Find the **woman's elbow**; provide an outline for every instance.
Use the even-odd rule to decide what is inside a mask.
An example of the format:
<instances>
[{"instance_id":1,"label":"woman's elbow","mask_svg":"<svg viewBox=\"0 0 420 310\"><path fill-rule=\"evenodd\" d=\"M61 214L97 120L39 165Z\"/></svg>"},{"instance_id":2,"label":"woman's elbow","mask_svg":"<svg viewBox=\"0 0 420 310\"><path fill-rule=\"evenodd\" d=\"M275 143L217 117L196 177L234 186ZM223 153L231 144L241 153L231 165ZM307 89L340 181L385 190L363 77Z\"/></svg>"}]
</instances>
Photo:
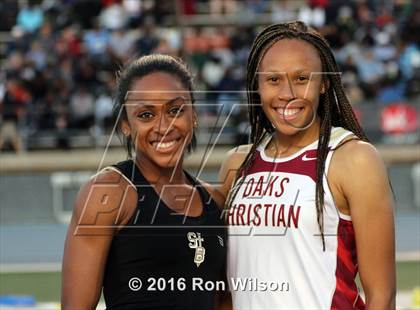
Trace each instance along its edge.
<instances>
[{"instance_id":1,"label":"woman's elbow","mask_svg":"<svg viewBox=\"0 0 420 310\"><path fill-rule=\"evenodd\" d=\"M381 310L381 309L388 310L392 310L396 308L396 289L390 289L389 291L385 292L378 292L375 294L370 294L371 296L367 295L366 298L366 310L376 309Z\"/></svg>"},{"instance_id":2,"label":"woman's elbow","mask_svg":"<svg viewBox=\"0 0 420 310\"><path fill-rule=\"evenodd\" d=\"M74 300L70 300L62 299L61 302L61 310L72 310L79 309L94 310L96 309L96 305L89 303L88 304L84 303L80 303L80 301Z\"/></svg>"}]
</instances>

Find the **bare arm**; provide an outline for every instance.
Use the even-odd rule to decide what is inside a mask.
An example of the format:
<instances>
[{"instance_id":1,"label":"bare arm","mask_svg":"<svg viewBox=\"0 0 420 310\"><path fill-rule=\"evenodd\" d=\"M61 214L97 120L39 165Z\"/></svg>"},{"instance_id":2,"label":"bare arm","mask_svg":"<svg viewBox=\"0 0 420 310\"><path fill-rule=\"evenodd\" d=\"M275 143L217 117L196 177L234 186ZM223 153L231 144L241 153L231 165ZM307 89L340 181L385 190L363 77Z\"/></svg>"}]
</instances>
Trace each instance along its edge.
<instances>
[{"instance_id":1,"label":"bare arm","mask_svg":"<svg viewBox=\"0 0 420 310\"><path fill-rule=\"evenodd\" d=\"M137 194L133 187L116 173L112 171L106 171L82 187L76 200L72 218L68 230L65 245L62 272L62 295L61 299L62 309L96 309L97 304L101 293L104 269L113 235L117 230L118 225L124 225L131 214L132 205L136 200Z\"/></svg>"},{"instance_id":2,"label":"bare arm","mask_svg":"<svg viewBox=\"0 0 420 310\"><path fill-rule=\"evenodd\" d=\"M385 165L374 147L367 143L359 141L353 141L344 145L337 151L337 155L333 161L340 163L341 170L339 184L352 218L355 234L360 276L366 298L366 309L384 310L395 309L396 276L395 267L395 242L393 209L394 205Z\"/></svg>"},{"instance_id":3,"label":"bare arm","mask_svg":"<svg viewBox=\"0 0 420 310\"><path fill-rule=\"evenodd\" d=\"M219 182L220 184L218 189L225 198L226 199L232 186L235 179L236 174L241 165L245 159L252 145L242 145L229 151L227 155L227 159L223 163L220 169L219 174Z\"/></svg>"},{"instance_id":4,"label":"bare arm","mask_svg":"<svg viewBox=\"0 0 420 310\"><path fill-rule=\"evenodd\" d=\"M218 310L231 310L232 308L232 303L231 296L230 292L226 291L227 292L217 292L216 295L217 293L216 297L218 300L216 304L217 305L216 308Z\"/></svg>"},{"instance_id":5,"label":"bare arm","mask_svg":"<svg viewBox=\"0 0 420 310\"><path fill-rule=\"evenodd\" d=\"M237 171L243 162L250 149L250 145L243 145L229 151L227 155L227 159L223 163L220 169L219 174L219 186L216 188L223 202L221 205L223 207L226 199L233 184ZM232 299L230 291L226 291L220 293L218 297L219 299L217 309L222 310L228 310L232 309ZM226 281L226 286L227 284L227 278Z\"/></svg>"}]
</instances>

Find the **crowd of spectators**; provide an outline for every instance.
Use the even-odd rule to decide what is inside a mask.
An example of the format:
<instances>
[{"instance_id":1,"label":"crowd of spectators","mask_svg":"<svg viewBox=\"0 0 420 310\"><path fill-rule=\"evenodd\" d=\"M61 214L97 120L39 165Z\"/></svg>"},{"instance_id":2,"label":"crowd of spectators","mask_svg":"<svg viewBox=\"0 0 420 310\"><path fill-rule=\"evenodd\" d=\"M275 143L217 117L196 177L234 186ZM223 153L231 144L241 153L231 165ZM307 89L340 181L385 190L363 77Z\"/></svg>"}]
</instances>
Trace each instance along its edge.
<instances>
[{"instance_id":1,"label":"crowd of spectators","mask_svg":"<svg viewBox=\"0 0 420 310\"><path fill-rule=\"evenodd\" d=\"M4 0L0 5L0 30L11 38L3 41L3 55L0 82L1 116L0 151L7 137L14 149L21 150L23 144L18 133L21 128L27 138L45 130L57 136L59 147L69 147L65 137L81 130L93 135L104 133L112 126L112 110L116 71L132 57L153 53L163 53L183 57L194 74L196 90L210 91L206 98L208 107L200 107L200 115L215 115L223 104L225 111L239 96L238 91L245 90L245 66L252 40L263 25L244 23L218 25L211 23L211 17L230 16L242 16L249 21L262 14L268 19L265 24L300 19L315 27L325 35L332 47L343 72L342 79L352 104L384 104L407 100L420 95L420 52L419 48L420 10L415 7L415 1L403 1L357 0L353 1L329 0L276 1L258 0L191 0L169 1L141 0L60 0L24 1ZM209 25L191 25L187 22L193 17L204 13L208 15ZM238 111L241 120L244 111Z\"/></svg>"}]
</instances>

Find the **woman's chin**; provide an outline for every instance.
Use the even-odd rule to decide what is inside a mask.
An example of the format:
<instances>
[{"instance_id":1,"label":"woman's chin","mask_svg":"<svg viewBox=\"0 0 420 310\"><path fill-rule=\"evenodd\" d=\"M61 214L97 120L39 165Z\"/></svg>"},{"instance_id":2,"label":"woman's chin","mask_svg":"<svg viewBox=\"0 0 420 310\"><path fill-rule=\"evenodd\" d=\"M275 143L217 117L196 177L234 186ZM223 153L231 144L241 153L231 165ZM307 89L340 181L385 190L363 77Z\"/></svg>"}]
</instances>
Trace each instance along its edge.
<instances>
[{"instance_id":1,"label":"woman's chin","mask_svg":"<svg viewBox=\"0 0 420 310\"><path fill-rule=\"evenodd\" d=\"M273 123L277 132L281 134L290 136L295 135L299 133L301 133L309 129L313 126L315 122L313 121L299 120L287 122L283 121Z\"/></svg>"},{"instance_id":2,"label":"woman's chin","mask_svg":"<svg viewBox=\"0 0 420 310\"><path fill-rule=\"evenodd\" d=\"M182 159L181 156L171 155L173 156L168 156L156 158L153 160L156 166L160 167L158 168L166 169L175 168L178 164L182 163Z\"/></svg>"},{"instance_id":3,"label":"woman's chin","mask_svg":"<svg viewBox=\"0 0 420 310\"><path fill-rule=\"evenodd\" d=\"M292 136L302 132L302 129L297 126L293 126L288 124L280 124L282 125L276 124L275 127L276 132L280 133L280 134L288 136Z\"/></svg>"}]
</instances>

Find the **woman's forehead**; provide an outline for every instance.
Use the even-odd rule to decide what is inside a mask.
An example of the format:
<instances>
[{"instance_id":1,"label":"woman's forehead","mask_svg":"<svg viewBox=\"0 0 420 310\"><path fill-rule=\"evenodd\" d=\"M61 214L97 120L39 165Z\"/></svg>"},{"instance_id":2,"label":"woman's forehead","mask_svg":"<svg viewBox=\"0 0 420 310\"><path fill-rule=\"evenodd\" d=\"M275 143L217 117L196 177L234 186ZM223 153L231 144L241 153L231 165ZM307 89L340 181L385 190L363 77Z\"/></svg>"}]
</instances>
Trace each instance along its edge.
<instances>
[{"instance_id":1,"label":"woman's forehead","mask_svg":"<svg viewBox=\"0 0 420 310\"><path fill-rule=\"evenodd\" d=\"M150 102L157 101L166 101L171 100L177 97L183 97L189 99L190 97L190 92L182 83L179 78L175 75L163 72L155 72L134 80L129 90L126 95L126 101L141 101L146 100Z\"/></svg>"},{"instance_id":2,"label":"woman's forehead","mask_svg":"<svg viewBox=\"0 0 420 310\"><path fill-rule=\"evenodd\" d=\"M147 91L148 90L167 90L165 91L174 90L186 90L179 76L170 73L157 71L158 72L153 72L139 78L135 78L131 84L131 90Z\"/></svg>"},{"instance_id":3,"label":"woman's forehead","mask_svg":"<svg viewBox=\"0 0 420 310\"><path fill-rule=\"evenodd\" d=\"M153 109L158 109L164 107L170 107L176 105L189 105L190 103L189 99L181 95L180 96L176 96L172 98L151 100L146 99L136 100L127 100L125 104L126 108L131 110L134 109L142 108Z\"/></svg>"},{"instance_id":4,"label":"woman's forehead","mask_svg":"<svg viewBox=\"0 0 420 310\"><path fill-rule=\"evenodd\" d=\"M132 102L145 102L153 104L154 102L159 103L171 101L177 99L190 100L190 92L185 90L179 90L181 91L162 89L158 89L154 90L131 90L127 92L125 99L125 103Z\"/></svg>"},{"instance_id":5,"label":"woman's forehead","mask_svg":"<svg viewBox=\"0 0 420 310\"><path fill-rule=\"evenodd\" d=\"M318 50L313 45L306 41L299 39L281 39L268 48L262 58L259 66L258 71L274 71L278 72L303 71L319 72L322 68L322 65Z\"/></svg>"}]
</instances>

